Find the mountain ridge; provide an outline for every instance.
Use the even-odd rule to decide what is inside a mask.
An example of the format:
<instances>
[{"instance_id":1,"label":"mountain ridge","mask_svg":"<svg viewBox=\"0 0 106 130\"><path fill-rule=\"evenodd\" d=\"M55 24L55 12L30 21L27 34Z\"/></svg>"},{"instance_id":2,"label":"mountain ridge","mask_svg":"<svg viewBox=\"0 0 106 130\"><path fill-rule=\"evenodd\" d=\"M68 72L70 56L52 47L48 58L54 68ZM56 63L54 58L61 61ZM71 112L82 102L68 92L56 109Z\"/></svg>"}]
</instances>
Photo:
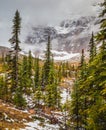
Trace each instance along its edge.
<instances>
[{"instance_id":1,"label":"mountain ridge","mask_svg":"<svg viewBox=\"0 0 106 130\"><path fill-rule=\"evenodd\" d=\"M60 58L61 60L63 56L63 59L65 60L64 56L65 58L66 56L66 60L71 60L73 57L73 55L71 59L70 57L72 56L68 54L75 54L75 58L77 55L77 57L79 61L78 54L79 56L81 52L83 48L84 49L87 56L89 47L88 45L91 37L91 35L93 31L95 35L99 29L99 23L100 19L95 16L80 16L82 17L77 17L74 19L70 20L70 19L62 21L59 26L42 26L32 27L32 31L27 37L25 41L26 45L33 46L33 51L35 55L37 55L36 54L41 56L43 55L46 48L47 38L48 38L48 34L51 36L52 52L56 52L52 54L56 55L55 54L59 56L56 58L54 57L55 60ZM63 51L64 54L66 54L60 57L60 55ZM57 54L56 53L57 50ZM69 58L67 58L68 56Z\"/></svg>"},{"instance_id":2,"label":"mountain ridge","mask_svg":"<svg viewBox=\"0 0 106 130\"><path fill-rule=\"evenodd\" d=\"M22 49L22 50L21 54L26 55L30 49L32 52L33 57L39 57L42 59L44 59L44 51L46 50L46 46L48 37L48 33L51 36L52 52L54 56L55 61L59 61L70 60L74 61L80 60L80 54L82 49L86 50L85 51L86 56L88 56L88 52L89 46L88 48L89 41L91 37L92 31L93 31L95 35L96 33L99 29L99 23L100 19L95 16L80 16L82 17L77 17L70 20L71 19L64 20L61 22L59 26L38 26L32 27L32 32L29 34L27 36L24 43L21 43L20 45ZM3 48L2 48L0 52L4 52Z\"/></svg>"}]
</instances>

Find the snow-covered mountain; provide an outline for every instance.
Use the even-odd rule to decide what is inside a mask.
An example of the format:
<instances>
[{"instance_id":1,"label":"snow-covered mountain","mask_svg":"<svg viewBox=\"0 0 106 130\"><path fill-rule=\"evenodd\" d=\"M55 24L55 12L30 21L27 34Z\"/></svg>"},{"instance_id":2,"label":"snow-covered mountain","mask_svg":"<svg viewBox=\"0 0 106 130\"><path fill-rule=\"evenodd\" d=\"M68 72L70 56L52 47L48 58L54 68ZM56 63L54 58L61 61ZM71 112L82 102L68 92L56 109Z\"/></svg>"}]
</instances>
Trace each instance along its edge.
<instances>
[{"instance_id":1,"label":"snow-covered mountain","mask_svg":"<svg viewBox=\"0 0 106 130\"><path fill-rule=\"evenodd\" d=\"M32 31L27 37L25 41L25 44L26 42L28 46L32 46L34 54L42 55L42 53L45 49L47 41L48 33L51 37L51 39L52 47L53 51L52 51L55 57L55 61L57 58L57 60L61 59L60 60L64 59L63 60L73 59L72 58L77 56L78 58L78 55L81 51L82 49L85 49L86 53L88 49L88 44L91 36L92 30L95 34L98 31L99 27L99 20L97 17L93 16L87 16L83 17L77 17L73 19L70 20L70 19L62 21L59 26L54 26L56 27L50 26L42 26L32 27Z\"/></svg>"},{"instance_id":2,"label":"snow-covered mountain","mask_svg":"<svg viewBox=\"0 0 106 130\"><path fill-rule=\"evenodd\" d=\"M99 29L99 24L98 24L100 20L96 17L92 16L87 16L85 17L77 17L70 20L70 19L62 21L59 26L54 26L56 27L50 26L42 26L32 27L31 33L26 37L25 43L21 43L22 52L20 53L23 55L27 55L29 50L33 51L32 52L33 57L38 57L38 56L42 59L44 59L44 50L45 52L48 37L48 33L51 36L52 52L54 56L54 60L57 61L69 60L74 61L79 61L80 57L81 50L84 49L85 49L86 55L88 55L88 44L91 37L92 30L95 34ZM8 49L3 47L0 47L0 53L6 52L7 54L8 50Z\"/></svg>"}]
</instances>

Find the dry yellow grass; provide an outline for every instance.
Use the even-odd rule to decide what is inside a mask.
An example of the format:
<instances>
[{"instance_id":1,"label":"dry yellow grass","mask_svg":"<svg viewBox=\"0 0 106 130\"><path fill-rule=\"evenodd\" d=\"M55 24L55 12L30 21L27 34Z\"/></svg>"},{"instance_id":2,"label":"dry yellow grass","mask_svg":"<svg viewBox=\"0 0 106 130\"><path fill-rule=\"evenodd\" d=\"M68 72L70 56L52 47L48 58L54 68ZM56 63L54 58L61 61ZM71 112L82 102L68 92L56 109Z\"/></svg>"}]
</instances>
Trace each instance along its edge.
<instances>
[{"instance_id":1,"label":"dry yellow grass","mask_svg":"<svg viewBox=\"0 0 106 130\"><path fill-rule=\"evenodd\" d=\"M9 119L11 119L15 120L10 122L5 120L0 120L0 130L2 130L6 128L10 129L11 130L12 130L13 127L15 130L19 130L19 128L24 128L25 126L23 122L23 120L24 118L24 121L29 122L33 120L30 118L31 114L21 111L17 109L14 109L14 106L10 105L12 104L3 103L2 99L1 101L0 99L0 117L1 115L0 119L4 113L8 116Z\"/></svg>"}]
</instances>

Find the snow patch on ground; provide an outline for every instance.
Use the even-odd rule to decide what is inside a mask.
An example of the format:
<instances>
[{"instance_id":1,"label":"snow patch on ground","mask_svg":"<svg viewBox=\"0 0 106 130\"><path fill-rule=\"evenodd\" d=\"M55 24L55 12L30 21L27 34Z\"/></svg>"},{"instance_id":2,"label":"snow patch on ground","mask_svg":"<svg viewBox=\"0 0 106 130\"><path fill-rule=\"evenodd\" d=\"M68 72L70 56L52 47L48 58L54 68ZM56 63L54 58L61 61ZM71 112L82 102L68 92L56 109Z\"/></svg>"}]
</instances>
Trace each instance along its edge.
<instances>
[{"instance_id":1,"label":"snow patch on ground","mask_svg":"<svg viewBox=\"0 0 106 130\"><path fill-rule=\"evenodd\" d=\"M61 95L62 98L61 102L62 104L66 103L66 101L70 100L70 94L68 89L63 89Z\"/></svg>"},{"instance_id":2,"label":"snow patch on ground","mask_svg":"<svg viewBox=\"0 0 106 130\"><path fill-rule=\"evenodd\" d=\"M26 99L27 105L30 109L31 108L35 107L35 104L33 100L33 95L29 96L28 95L24 95L25 101Z\"/></svg>"},{"instance_id":3,"label":"snow patch on ground","mask_svg":"<svg viewBox=\"0 0 106 130\"><path fill-rule=\"evenodd\" d=\"M41 125L41 122L37 120L37 121L26 123L27 124L24 124L28 126L24 129L19 129L22 130L59 130L59 126L57 125L48 124L47 122L43 124L45 125L44 126L42 125L41 127L40 123Z\"/></svg>"}]
</instances>

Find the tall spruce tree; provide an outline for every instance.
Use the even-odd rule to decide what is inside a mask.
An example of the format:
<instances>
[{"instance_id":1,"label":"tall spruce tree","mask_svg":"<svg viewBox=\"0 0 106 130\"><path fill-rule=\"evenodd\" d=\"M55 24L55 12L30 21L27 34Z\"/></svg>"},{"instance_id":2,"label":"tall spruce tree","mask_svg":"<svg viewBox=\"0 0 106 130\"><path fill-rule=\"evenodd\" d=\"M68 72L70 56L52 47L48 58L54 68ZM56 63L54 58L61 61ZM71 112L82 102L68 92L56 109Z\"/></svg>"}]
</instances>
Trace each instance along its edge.
<instances>
[{"instance_id":1,"label":"tall spruce tree","mask_svg":"<svg viewBox=\"0 0 106 130\"><path fill-rule=\"evenodd\" d=\"M50 40L50 36L48 36L47 51L46 49L45 58L46 58L45 61L43 68L43 76L42 74L43 81L43 85L45 88L45 93L46 93L44 98L45 100L45 104L49 107L54 107L59 106L60 102L60 92L58 88L58 81L57 74L55 70L53 56L51 53L51 47Z\"/></svg>"},{"instance_id":2,"label":"tall spruce tree","mask_svg":"<svg viewBox=\"0 0 106 130\"><path fill-rule=\"evenodd\" d=\"M52 57L51 53L51 49L50 36L48 36L48 40L47 47L45 55L45 60L43 72L43 85L47 85L48 83L50 70L51 68L51 55Z\"/></svg>"},{"instance_id":3,"label":"tall spruce tree","mask_svg":"<svg viewBox=\"0 0 106 130\"><path fill-rule=\"evenodd\" d=\"M10 63L9 68L10 72L8 74L8 78L10 79L11 85L11 93L13 94L14 91L14 96L12 95L12 97L13 101L17 107L21 107L24 106L25 102L25 99L23 98L22 87L20 87L19 71L19 51L21 50L19 45L20 43L19 37L21 29L21 19L19 11L17 10L15 13L15 15L13 21L13 27L12 36L10 40L9 40L12 46L12 51L10 51L10 61L9 61Z\"/></svg>"},{"instance_id":4,"label":"tall spruce tree","mask_svg":"<svg viewBox=\"0 0 106 130\"><path fill-rule=\"evenodd\" d=\"M19 11L17 10L14 17L13 21L13 25L12 38L9 40L12 46L13 51L11 53L11 66L12 64L11 68L12 69L11 72L12 77L11 75L12 79L12 91L13 91L17 90L15 89L19 87L19 69L18 58L18 54L20 50L21 50L19 45L20 43L19 37L21 28L21 19Z\"/></svg>"},{"instance_id":5,"label":"tall spruce tree","mask_svg":"<svg viewBox=\"0 0 106 130\"><path fill-rule=\"evenodd\" d=\"M82 50L81 60L80 62L79 73L77 72L78 73L76 79L74 87L72 94L72 99L71 108L72 116L71 114L72 118L72 121L75 122L75 129L81 129L79 128L85 129L86 125L86 121L85 121L87 116L85 112L86 104L87 106L86 99L86 87L83 87L82 85L85 80L86 80L87 76L87 69L85 60L84 56L85 58L84 54L84 50Z\"/></svg>"}]
</instances>

